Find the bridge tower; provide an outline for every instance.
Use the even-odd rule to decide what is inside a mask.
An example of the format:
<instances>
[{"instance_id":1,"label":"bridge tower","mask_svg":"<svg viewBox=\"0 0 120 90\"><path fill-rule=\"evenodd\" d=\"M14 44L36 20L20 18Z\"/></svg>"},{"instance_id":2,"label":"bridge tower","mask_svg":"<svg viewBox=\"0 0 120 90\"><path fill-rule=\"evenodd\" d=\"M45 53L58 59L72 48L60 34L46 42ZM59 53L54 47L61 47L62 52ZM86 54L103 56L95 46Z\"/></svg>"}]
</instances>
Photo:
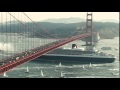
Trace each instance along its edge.
<instances>
[{"instance_id":1,"label":"bridge tower","mask_svg":"<svg viewBox=\"0 0 120 90\"><path fill-rule=\"evenodd\" d=\"M87 12L86 21L86 33L92 33L93 31L93 22L92 24L93 20L93 16L92 12ZM85 41L87 43L83 46L86 46L86 50L89 51L89 50L93 50L94 46L93 45L93 38L92 37L94 36L89 36L91 37L87 37Z\"/></svg>"},{"instance_id":2,"label":"bridge tower","mask_svg":"<svg viewBox=\"0 0 120 90\"><path fill-rule=\"evenodd\" d=\"M86 33L92 33L93 27L92 22L93 22L92 18L93 18L92 12L87 12L86 23ZM92 40L92 36L91 36L87 38L86 39L86 46L92 46L93 45Z\"/></svg>"}]
</instances>

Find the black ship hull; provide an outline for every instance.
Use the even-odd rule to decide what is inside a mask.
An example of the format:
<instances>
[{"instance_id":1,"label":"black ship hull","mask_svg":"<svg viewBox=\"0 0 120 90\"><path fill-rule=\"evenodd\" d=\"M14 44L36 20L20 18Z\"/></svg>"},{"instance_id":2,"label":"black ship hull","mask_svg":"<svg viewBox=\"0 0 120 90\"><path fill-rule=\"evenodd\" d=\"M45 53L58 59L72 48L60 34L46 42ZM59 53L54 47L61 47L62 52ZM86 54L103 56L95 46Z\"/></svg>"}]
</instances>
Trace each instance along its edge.
<instances>
[{"instance_id":1,"label":"black ship hull","mask_svg":"<svg viewBox=\"0 0 120 90\"><path fill-rule=\"evenodd\" d=\"M35 60L32 61L46 62L50 62L54 63L52 62L57 63L61 63L59 62L66 63L76 63L87 64L92 63L96 64L99 63L97 64L104 63L113 63L115 60L114 56L113 58L109 58L105 57L106 58L100 57L83 57L77 56L73 55L75 56L69 55L53 55L55 54L51 55L46 55L48 54L44 55L40 57Z\"/></svg>"}]
</instances>

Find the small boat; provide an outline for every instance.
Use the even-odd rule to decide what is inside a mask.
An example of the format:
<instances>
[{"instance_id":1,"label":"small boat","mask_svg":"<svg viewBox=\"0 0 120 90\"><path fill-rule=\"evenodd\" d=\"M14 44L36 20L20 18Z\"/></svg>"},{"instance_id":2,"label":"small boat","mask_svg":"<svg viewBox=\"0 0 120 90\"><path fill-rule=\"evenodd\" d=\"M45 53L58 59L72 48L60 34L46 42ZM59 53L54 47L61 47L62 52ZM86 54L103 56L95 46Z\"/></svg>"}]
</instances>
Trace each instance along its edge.
<instances>
[{"instance_id":1,"label":"small boat","mask_svg":"<svg viewBox=\"0 0 120 90\"><path fill-rule=\"evenodd\" d=\"M59 67L63 66L62 65L60 61Z\"/></svg>"},{"instance_id":2,"label":"small boat","mask_svg":"<svg viewBox=\"0 0 120 90\"><path fill-rule=\"evenodd\" d=\"M90 63L89 67L92 67L92 64Z\"/></svg>"},{"instance_id":3,"label":"small boat","mask_svg":"<svg viewBox=\"0 0 120 90\"><path fill-rule=\"evenodd\" d=\"M85 66L83 64L82 68L85 69Z\"/></svg>"},{"instance_id":4,"label":"small boat","mask_svg":"<svg viewBox=\"0 0 120 90\"><path fill-rule=\"evenodd\" d=\"M29 70L28 65L25 73L29 73Z\"/></svg>"},{"instance_id":5,"label":"small boat","mask_svg":"<svg viewBox=\"0 0 120 90\"><path fill-rule=\"evenodd\" d=\"M3 75L4 77L8 77L8 76L5 72Z\"/></svg>"},{"instance_id":6,"label":"small boat","mask_svg":"<svg viewBox=\"0 0 120 90\"><path fill-rule=\"evenodd\" d=\"M56 67L62 67L62 65L60 61L59 65L55 66Z\"/></svg>"},{"instance_id":7,"label":"small boat","mask_svg":"<svg viewBox=\"0 0 120 90\"><path fill-rule=\"evenodd\" d=\"M65 78L65 76L61 71L61 74L60 78Z\"/></svg>"},{"instance_id":8,"label":"small boat","mask_svg":"<svg viewBox=\"0 0 120 90\"><path fill-rule=\"evenodd\" d=\"M43 71L41 69L41 76L44 77Z\"/></svg>"},{"instance_id":9,"label":"small boat","mask_svg":"<svg viewBox=\"0 0 120 90\"><path fill-rule=\"evenodd\" d=\"M84 65L82 66L83 70L87 70Z\"/></svg>"}]
</instances>

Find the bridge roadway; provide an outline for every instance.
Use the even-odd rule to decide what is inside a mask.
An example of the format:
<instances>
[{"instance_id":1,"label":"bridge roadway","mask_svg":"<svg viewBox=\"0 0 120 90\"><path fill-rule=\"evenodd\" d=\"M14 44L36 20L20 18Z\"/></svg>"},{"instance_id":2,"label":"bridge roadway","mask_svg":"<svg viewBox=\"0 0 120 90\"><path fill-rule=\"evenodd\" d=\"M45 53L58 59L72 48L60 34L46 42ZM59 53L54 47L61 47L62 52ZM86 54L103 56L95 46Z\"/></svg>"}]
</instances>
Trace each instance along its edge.
<instances>
[{"instance_id":1,"label":"bridge roadway","mask_svg":"<svg viewBox=\"0 0 120 90\"><path fill-rule=\"evenodd\" d=\"M58 41L52 42L47 44L43 46L37 47L33 49L29 50L23 52L10 57L6 58L2 60L0 60L0 74L4 74L3 73L8 71L24 63L28 62L37 58L43 55L44 54L49 52L53 50L58 48L59 47L75 40L84 38L90 36L94 34L97 34L95 33L85 33L87 34L83 34L75 36L74 36L70 38L59 39Z\"/></svg>"}]
</instances>

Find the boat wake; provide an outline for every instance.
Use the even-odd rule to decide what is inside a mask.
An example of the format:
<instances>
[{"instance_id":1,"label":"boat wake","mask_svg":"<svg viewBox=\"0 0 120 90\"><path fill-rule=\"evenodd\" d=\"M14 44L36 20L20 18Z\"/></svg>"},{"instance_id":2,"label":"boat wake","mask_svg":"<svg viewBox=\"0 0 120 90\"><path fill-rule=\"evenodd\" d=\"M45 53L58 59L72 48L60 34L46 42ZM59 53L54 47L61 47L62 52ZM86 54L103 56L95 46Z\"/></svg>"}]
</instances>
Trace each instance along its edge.
<instances>
[{"instance_id":1,"label":"boat wake","mask_svg":"<svg viewBox=\"0 0 120 90\"><path fill-rule=\"evenodd\" d=\"M119 69L108 69L106 70L115 71L119 71Z\"/></svg>"}]
</instances>

